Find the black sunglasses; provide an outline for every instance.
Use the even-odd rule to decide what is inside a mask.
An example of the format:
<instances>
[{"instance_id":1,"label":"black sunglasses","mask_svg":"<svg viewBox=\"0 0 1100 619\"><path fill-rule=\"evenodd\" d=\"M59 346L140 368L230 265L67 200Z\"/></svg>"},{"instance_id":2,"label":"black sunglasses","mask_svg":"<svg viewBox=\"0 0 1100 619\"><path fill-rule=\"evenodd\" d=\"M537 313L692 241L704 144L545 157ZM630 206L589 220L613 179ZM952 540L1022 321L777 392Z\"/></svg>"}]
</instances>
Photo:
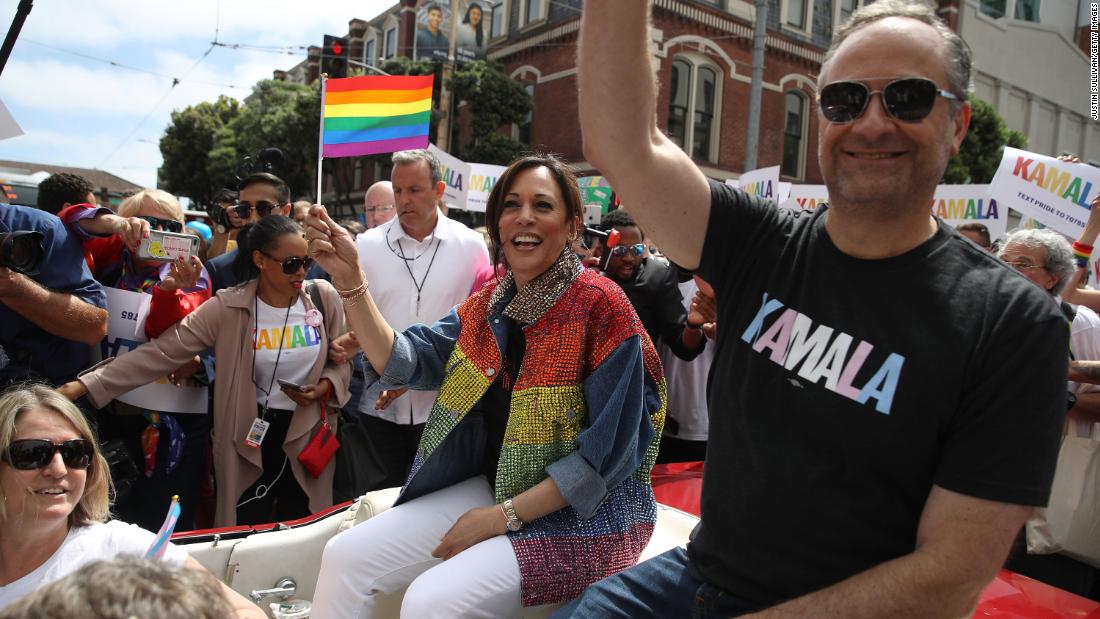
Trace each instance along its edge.
<instances>
[{"instance_id":1,"label":"black sunglasses","mask_svg":"<svg viewBox=\"0 0 1100 619\"><path fill-rule=\"evenodd\" d=\"M261 250L257 250L262 254L272 260L281 263L283 272L289 275L297 273L299 269L309 270L314 261L311 257L301 257L293 256L287 257L281 260L274 257Z\"/></svg>"},{"instance_id":2,"label":"black sunglasses","mask_svg":"<svg viewBox=\"0 0 1100 619\"><path fill-rule=\"evenodd\" d=\"M162 218L153 216L142 216L139 218L148 222L151 229L155 230L172 232L173 233L178 233L182 232L183 226L181 222L171 219Z\"/></svg>"},{"instance_id":3,"label":"black sunglasses","mask_svg":"<svg viewBox=\"0 0 1100 619\"><path fill-rule=\"evenodd\" d=\"M244 202L239 203L232 207L240 219L247 219L250 215L254 207L261 217L267 217L277 205L273 203L265 201L260 201L254 205Z\"/></svg>"},{"instance_id":4,"label":"black sunglasses","mask_svg":"<svg viewBox=\"0 0 1100 619\"><path fill-rule=\"evenodd\" d=\"M872 95L881 94L886 111L894 119L905 122L919 122L930 114L938 96L953 100L960 100L959 96L939 88L937 84L927 78L902 78L890 82L880 90L871 90L866 84L856 81L839 81L824 85L817 97L823 116L832 123L850 123L862 116Z\"/></svg>"},{"instance_id":5,"label":"black sunglasses","mask_svg":"<svg viewBox=\"0 0 1100 619\"><path fill-rule=\"evenodd\" d=\"M91 442L83 439L68 440L61 443L54 443L45 439L20 439L12 442L3 454L3 459L16 469L23 470L41 469L48 466L56 453L60 452L66 467L76 469L87 469L91 464L94 454L94 447Z\"/></svg>"}]
</instances>

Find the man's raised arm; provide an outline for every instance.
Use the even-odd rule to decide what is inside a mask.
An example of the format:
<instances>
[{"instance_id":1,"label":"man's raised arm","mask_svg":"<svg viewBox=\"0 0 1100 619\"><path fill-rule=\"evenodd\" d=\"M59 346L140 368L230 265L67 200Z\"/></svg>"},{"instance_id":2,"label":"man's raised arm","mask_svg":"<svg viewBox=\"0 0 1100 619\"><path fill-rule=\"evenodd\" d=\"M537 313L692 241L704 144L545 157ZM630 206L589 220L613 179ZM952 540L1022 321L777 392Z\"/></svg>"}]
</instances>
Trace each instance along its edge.
<instances>
[{"instance_id":1,"label":"man's raised arm","mask_svg":"<svg viewBox=\"0 0 1100 619\"><path fill-rule=\"evenodd\" d=\"M578 61L579 73L579 108L585 156L609 181L640 225L650 233L665 253L680 266L693 270L699 265L710 209L710 191L705 177L688 156L656 127L657 88L649 51L649 3L636 0L601 0L585 4Z\"/></svg>"}]
</instances>

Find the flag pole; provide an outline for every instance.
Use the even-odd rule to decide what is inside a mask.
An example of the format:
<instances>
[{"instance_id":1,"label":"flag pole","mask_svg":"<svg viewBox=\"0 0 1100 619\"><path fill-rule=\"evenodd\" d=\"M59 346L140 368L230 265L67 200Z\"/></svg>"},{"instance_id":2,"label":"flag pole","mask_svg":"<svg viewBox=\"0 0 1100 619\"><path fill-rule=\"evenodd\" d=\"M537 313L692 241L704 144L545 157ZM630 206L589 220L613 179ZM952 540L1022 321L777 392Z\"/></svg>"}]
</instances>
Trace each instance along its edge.
<instances>
[{"instance_id":1,"label":"flag pole","mask_svg":"<svg viewBox=\"0 0 1100 619\"><path fill-rule=\"evenodd\" d=\"M326 88L327 74L321 73L319 77L321 83L320 116L318 146L317 161L316 200L319 205L322 201L322 170L324 135L324 111Z\"/></svg>"}]
</instances>

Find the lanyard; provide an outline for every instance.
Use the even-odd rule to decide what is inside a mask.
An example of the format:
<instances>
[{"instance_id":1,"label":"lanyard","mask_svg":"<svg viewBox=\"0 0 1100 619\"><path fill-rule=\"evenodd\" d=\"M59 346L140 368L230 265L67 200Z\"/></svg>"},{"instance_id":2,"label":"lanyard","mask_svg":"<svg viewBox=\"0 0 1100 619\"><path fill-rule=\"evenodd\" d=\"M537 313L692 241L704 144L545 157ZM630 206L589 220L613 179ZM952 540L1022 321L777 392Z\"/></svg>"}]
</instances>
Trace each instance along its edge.
<instances>
[{"instance_id":1,"label":"lanyard","mask_svg":"<svg viewBox=\"0 0 1100 619\"><path fill-rule=\"evenodd\" d=\"M276 379L278 366L281 359L281 354L290 312L296 301L292 299L286 313L283 326L280 332L279 345L277 353L275 365L273 369L270 382L266 390L256 382L255 376L256 344L258 340L258 300L259 296L258 292L254 298L254 320L253 343L252 369L251 376L253 384L265 394L265 401L262 407L262 411L259 419L263 419L268 409L268 404L273 386Z\"/></svg>"},{"instance_id":2,"label":"lanyard","mask_svg":"<svg viewBox=\"0 0 1100 619\"><path fill-rule=\"evenodd\" d=\"M438 252L440 243L440 239L437 235L435 238L435 248L432 256L424 275L418 284L409 263L415 261L427 253L427 249L422 253L411 258L407 257L400 242L400 238L396 240L397 251L390 245L388 237L385 239L387 246L393 254L401 259L410 277L417 292L416 313L418 318L421 313L421 294L427 278L433 265Z\"/></svg>"}]
</instances>

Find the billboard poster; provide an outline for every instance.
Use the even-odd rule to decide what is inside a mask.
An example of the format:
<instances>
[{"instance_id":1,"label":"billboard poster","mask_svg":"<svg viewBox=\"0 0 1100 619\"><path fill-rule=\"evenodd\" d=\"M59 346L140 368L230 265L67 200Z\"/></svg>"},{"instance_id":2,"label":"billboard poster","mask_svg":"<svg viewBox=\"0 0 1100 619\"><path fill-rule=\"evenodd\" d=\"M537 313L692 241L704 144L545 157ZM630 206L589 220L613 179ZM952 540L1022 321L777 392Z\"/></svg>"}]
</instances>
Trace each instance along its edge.
<instances>
[{"instance_id":1,"label":"billboard poster","mask_svg":"<svg viewBox=\"0 0 1100 619\"><path fill-rule=\"evenodd\" d=\"M418 59L426 59L438 62L445 62L448 58L452 28L451 17L457 17L458 21L455 33L456 59L460 64L485 58L491 31L492 7L485 0L460 0L455 3L456 15L451 16L451 2L444 0L422 0L418 3L414 47L414 56Z\"/></svg>"}]
</instances>

